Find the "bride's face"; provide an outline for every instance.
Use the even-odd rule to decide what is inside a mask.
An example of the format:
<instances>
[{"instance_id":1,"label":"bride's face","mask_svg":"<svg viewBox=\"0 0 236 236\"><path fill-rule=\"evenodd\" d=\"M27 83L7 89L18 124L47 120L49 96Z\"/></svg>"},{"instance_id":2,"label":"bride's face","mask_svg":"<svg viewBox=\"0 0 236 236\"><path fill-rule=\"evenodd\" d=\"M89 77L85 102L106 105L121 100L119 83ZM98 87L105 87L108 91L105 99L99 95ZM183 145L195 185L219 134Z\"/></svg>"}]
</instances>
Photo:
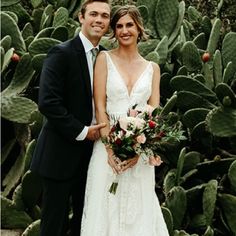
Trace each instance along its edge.
<instances>
[{"instance_id":1,"label":"bride's face","mask_svg":"<svg viewBox=\"0 0 236 236\"><path fill-rule=\"evenodd\" d=\"M117 21L115 29L115 36L119 43L119 44L128 46L129 45L133 44L137 44L137 40L139 35L139 31L137 26L133 19L127 14L126 14Z\"/></svg>"}]
</instances>

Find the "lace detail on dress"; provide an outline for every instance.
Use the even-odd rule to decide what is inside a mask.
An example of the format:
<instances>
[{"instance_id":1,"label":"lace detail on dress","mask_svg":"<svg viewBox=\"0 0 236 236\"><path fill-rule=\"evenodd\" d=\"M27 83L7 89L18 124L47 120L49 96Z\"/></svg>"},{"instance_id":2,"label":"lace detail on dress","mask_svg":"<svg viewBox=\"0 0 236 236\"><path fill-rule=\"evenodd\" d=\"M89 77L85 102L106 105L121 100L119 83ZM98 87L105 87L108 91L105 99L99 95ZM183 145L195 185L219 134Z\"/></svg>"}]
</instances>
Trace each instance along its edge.
<instances>
[{"instance_id":1,"label":"lace detail on dress","mask_svg":"<svg viewBox=\"0 0 236 236\"><path fill-rule=\"evenodd\" d=\"M87 184L86 188L84 209L81 228L81 236L167 236L169 235L163 218L159 202L155 193L155 184L154 167L144 164L140 157L138 162L134 167L127 170L118 177L119 184L115 195L109 193L109 188L115 177L110 166L107 164L108 156L104 145L100 140L95 142L93 152L88 170ZM130 94L121 76L114 65L108 52L105 52L107 61L107 66L108 72L106 89L107 97L107 113L111 116L119 117L126 116L129 108L136 104L139 109L144 108L151 94L152 88L153 67L150 61L146 68L136 82Z\"/></svg>"}]
</instances>

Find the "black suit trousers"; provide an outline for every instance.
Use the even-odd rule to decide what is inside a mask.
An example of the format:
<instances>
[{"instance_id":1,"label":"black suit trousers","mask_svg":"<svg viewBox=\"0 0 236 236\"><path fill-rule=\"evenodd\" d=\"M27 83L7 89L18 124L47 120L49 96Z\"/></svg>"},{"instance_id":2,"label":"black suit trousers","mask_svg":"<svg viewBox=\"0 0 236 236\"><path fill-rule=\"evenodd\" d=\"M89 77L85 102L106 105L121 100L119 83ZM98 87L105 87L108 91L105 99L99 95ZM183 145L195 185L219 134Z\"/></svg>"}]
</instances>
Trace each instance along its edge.
<instances>
[{"instance_id":1,"label":"black suit trousers","mask_svg":"<svg viewBox=\"0 0 236 236\"><path fill-rule=\"evenodd\" d=\"M71 236L80 236L80 228L82 216L84 201L84 195L86 183L86 174L72 178L68 180L56 180L47 178L43 178L43 201L41 223L40 236L63 236L67 235L68 229L71 233ZM68 216L71 209L73 214L70 224Z\"/></svg>"}]
</instances>

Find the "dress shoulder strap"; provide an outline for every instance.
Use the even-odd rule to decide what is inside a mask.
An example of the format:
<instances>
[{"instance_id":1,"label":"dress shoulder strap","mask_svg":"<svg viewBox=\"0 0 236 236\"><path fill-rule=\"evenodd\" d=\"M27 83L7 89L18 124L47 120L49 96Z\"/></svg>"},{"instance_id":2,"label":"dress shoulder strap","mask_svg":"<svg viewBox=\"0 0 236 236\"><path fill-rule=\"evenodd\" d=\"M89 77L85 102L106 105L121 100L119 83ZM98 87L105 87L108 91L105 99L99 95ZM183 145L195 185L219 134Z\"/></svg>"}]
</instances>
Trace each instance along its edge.
<instances>
[{"instance_id":1,"label":"dress shoulder strap","mask_svg":"<svg viewBox=\"0 0 236 236\"><path fill-rule=\"evenodd\" d=\"M109 65L109 66L113 65L112 61L111 56L110 56L108 51L103 51L106 56L107 65Z\"/></svg>"}]
</instances>

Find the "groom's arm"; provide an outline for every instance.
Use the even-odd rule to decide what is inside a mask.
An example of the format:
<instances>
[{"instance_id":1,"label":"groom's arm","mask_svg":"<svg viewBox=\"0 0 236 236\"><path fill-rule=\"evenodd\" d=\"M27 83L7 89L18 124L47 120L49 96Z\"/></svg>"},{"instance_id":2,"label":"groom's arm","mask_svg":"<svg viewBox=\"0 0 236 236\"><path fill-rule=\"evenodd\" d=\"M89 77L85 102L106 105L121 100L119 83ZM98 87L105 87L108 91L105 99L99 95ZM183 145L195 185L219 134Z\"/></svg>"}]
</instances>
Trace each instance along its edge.
<instances>
[{"instance_id":1,"label":"groom's arm","mask_svg":"<svg viewBox=\"0 0 236 236\"><path fill-rule=\"evenodd\" d=\"M43 66L40 79L39 102L39 109L42 114L46 117L49 123L53 126L56 131L60 133L68 139L75 140L77 136L81 133L85 126L84 124L74 117L74 115L69 112L65 105L64 91L65 87L65 80L67 77L68 70L70 61L68 53L59 46L56 46L50 50L46 59Z\"/></svg>"}]
</instances>

